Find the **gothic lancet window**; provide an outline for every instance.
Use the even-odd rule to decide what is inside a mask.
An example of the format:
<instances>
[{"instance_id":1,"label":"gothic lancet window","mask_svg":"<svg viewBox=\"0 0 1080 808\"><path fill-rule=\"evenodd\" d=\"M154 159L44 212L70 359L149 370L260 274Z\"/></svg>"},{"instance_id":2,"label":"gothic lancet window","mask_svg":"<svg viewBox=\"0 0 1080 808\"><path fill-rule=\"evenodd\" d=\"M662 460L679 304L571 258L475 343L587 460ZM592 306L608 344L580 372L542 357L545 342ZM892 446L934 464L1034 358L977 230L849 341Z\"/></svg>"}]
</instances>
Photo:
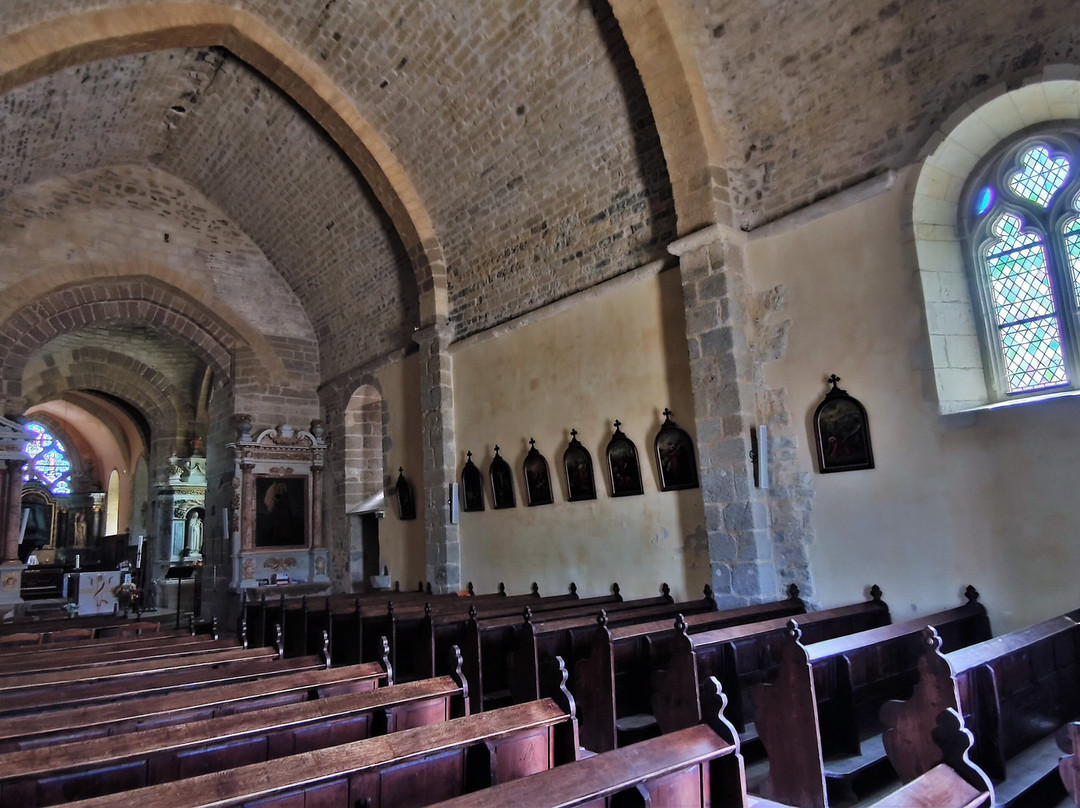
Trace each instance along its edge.
<instances>
[{"instance_id":1,"label":"gothic lancet window","mask_svg":"<svg viewBox=\"0 0 1080 808\"><path fill-rule=\"evenodd\" d=\"M1058 131L1052 134L1024 138L995 153L972 177L962 201L976 300L981 308L987 382L998 401L1080 388L1080 134Z\"/></svg>"},{"instance_id":2,"label":"gothic lancet window","mask_svg":"<svg viewBox=\"0 0 1080 808\"><path fill-rule=\"evenodd\" d=\"M72 466L63 443L57 439L40 423L31 422L24 425L26 430L33 435L35 439L26 443L25 452L29 461L25 476L25 480L39 480L54 494L71 494L70 481Z\"/></svg>"}]
</instances>

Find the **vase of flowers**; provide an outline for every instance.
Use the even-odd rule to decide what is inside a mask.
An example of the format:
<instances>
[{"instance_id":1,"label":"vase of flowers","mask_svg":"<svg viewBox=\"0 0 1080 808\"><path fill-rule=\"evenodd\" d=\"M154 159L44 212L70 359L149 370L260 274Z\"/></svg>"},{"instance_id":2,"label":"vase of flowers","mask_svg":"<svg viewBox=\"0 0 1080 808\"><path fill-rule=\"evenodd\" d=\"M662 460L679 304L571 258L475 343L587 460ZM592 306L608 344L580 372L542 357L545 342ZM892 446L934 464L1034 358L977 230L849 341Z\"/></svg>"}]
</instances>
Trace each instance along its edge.
<instances>
[{"instance_id":1,"label":"vase of flowers","mask_svg":"<svg viewBox=\"0 0 1080 808\"><path fill-rule=\"evenodd\" d=\"M117 600L118 606L123 612L126 618L133 602L138 596L139 591L136 585L130 581L126 581L114 587L113 593Z\"/></svg>"}]
</instances>

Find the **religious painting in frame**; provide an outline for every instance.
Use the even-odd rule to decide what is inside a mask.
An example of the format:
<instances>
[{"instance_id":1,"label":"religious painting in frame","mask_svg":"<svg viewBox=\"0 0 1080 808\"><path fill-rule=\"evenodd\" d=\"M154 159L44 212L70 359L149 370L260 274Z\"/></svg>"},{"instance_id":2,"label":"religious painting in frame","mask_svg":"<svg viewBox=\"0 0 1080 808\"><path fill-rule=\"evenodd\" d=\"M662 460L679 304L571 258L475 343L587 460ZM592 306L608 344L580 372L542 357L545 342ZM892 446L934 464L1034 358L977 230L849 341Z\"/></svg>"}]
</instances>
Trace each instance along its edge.
<instances>
[{"instance_id":1,"label":"religious painting in frame","mask_svg":"<svg viewBox=\"0 0 1080 808\"><path fill-rule=\"evenodd\" d=\"M529 441L530 447L523 465L524 476L526 485L527 503L530 507L553 503L552 489L547 461L535 447L535 440L531 437Z\"/></svg>"},{"instance_id":2,"label":"religious painting in frame","mask_svg":"<svg viewBox=\"0 0 1080 808\"><path fill-rule=\"evenodd\" d=\"M698 487L698 475L694 448L691 436L671 419L672 412L666 407L663 412L665 419L654 441L654 446L660 482L660 490L667 491L689 489Z\"/></svg>"},{"instance_id":3,"label":"religious painting in frame","mask_svg":"<svg viewBox=\"0 0 1080 808\"><path fill-rule=\"evenodd\" d=\"M596 499L596 492L592 461L589 452L577 439L577 429L571 429L571 439L563 457L564 470L567 484L568 500L572 502Z\"/></svg>"},{"instance_id":4,"label":"religious painting in frame","mask_svg":"<svg viewBox=\"0 0 1080 808\"><path fill-rule=\"evenodd\" d=\"M618 497L644 494L636 446L621 430L621 422L617 420L614 423L615 431L606 448L606 455L611 481L612 497Z\"/></svg>"},{"instance_id":5,"label":"religious painting in frame","mask_svg":"<svg viewBox=\"0 0 1080 808\"><path fill-rule=\"evenodd\" d=\"M255 481L256 495L255 547L303 546L307 544L307 476L257 476Z\"/></svg>"},{"instance_id":6,"label":"religious painting in frame","mask_svg":"<svg viewBox=\"0 0 1080 808\"><path fill-rule=\"evenodd\" d=\"M497 444L494 448L495 454L489 467L489 478L491 486L494 509L512 508L516 506L513 482L513 475L509 464L499 454L500 448Z\"/></svg>"},{"instance_id":7,"label":"religious painting in frame","mask_svg":"<svg viewBox=\"0 0 1080 808\"><path fill-rule=\"evenodd\" d=\"M483 511L485 507L484 500L482 471L472 462L472 454L470 450L467 454L467 461L462 472L462 488L463 510L467 512Z\"/></svg>"},{"instance_id":8,"label":"religious painting in frame","mask_svg":"<svg viewBox=\"0 0 1080 808\"><path fill-rule=\"evenodd\" d=\"M874 468L872 449L866 410L859 401L837 386L840 378L833 373L827 381L833 385L816 409L813 418L814 435L820 473L830 473Z\"/></svg>"},{"instance_id":9,"label":"religious painting in frame","mask_svg":"<svg viewBox=\"0 0 1080 808\"><path fill-rule=\"evenodd\" d=\"M403 475L403 468L399 466L399 476L395 485L398 509L398 515L400 520L412 520L416 519L416 507L413 492L411 485Z\"/></svg>"}]
</instances>

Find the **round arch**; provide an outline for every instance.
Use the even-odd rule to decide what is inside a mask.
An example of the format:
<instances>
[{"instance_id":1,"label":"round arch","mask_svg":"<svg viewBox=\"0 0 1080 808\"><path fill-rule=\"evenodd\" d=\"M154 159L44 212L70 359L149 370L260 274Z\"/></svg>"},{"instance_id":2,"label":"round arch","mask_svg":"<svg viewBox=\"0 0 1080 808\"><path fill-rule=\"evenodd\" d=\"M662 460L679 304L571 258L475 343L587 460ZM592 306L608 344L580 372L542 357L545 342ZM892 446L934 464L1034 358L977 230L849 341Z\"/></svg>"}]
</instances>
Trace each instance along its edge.
<instances>
[{"instance_id":1,"label":"round arch","mask_svg":"<svg viewBox=\"0 0 1080 808\"><path fill-rule=\"evenodd\" d=\"M21 396L22 377L26 363L33 352L56 336L95 323L138 323L166 335L186 341L214 372L219 384L232 377L234 356L240 348L250 348L268 378L283 379L284 367L270 343L236 316L228 317L229 308L218 302L208 306L185 290L151 276L103 275L85 272L83 281L53 287L37 298L23 301L21 307L11 311L12 301L6 301L0 309L0 333L5 349L0 359L0 392L10 409Z\"/></svg>"},{"instance_id":2,"label":"round arch","mask_svg":"<svg viewBox=\"0 0 1080 808\"><path fill-rule=\"evenodd\" d=\"M0 94L61 68L94 60L169 48L222 46L257 70L309 113L355 164L394 223L412 261L421 295L421 322L426 325L448 316L448 297L444 255L424 203L391 149L320 66L308 59L250 12L213 3L162 2L99 10L49 19L0 38Z\"/></svg>"},{"instance_id":3,"label":"round arch","mask_svg":"<svg viewBox=\"0 0 1080 808\"><path fill-rule=\"evenodd\" d=\"M945 414L985 407L989 402L978 332L959 229L959 200L968 176L986 155L1012 135L1037 124L1066 119L1080 119L1080 66L1053 66L1045 69L1042 78L1012 90L999 86L963 105L940 127L924 151L912 192L912 238L923 291L924 305L940 411Z\"/></svg>"}]
</instances>

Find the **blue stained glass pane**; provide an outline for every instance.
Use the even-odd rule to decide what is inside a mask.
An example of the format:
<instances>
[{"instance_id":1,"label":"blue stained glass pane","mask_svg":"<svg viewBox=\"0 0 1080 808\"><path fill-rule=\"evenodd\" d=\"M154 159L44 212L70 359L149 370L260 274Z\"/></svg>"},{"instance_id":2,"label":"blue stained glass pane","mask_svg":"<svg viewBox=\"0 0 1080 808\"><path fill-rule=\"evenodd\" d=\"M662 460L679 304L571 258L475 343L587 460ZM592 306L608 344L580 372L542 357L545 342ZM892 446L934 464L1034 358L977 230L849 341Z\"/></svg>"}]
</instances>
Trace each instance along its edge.
<instances>
[{"instance_id":1,"label":"blue stained glass pane","mask_svg":"<svg viewBox=\"0 0 1080 808\"><path fill-rule=\"evenodd\" d=\"M993 187L987 186L977 195L975 205L975 212L977 216L982 216L992 207L995 196Z\"/></svg>"},{"instance_id":2,"label":"blue stained glass pane","mask_svg":"<svg viewBox=\"0 0 1080 808\"><path fill-rule=\"evenodd\" d=\"M1070 168L1068 160L1060 156L1052 156L1045 146L1034 146L1020 156L1021 170L1008 178L1008 187L1017 196L1035 203L1045 208L1054 194L1067 180Z\"/></svg>"},{"instance_id":3,"label":"blue stained glass pane","mask_svg":"<svg viewBox=\"0 0 1080 808\"><path fill-rule=\"evenodd\" d=\"M31 461L24 479L37 479L45 482L54 494L71 494L69 479L72 467L62 443L54 438L41 424L29 423L24 426L29 433L35 436L35 440L28 442L24 451Z\"/></svg>"}]
</instances>

